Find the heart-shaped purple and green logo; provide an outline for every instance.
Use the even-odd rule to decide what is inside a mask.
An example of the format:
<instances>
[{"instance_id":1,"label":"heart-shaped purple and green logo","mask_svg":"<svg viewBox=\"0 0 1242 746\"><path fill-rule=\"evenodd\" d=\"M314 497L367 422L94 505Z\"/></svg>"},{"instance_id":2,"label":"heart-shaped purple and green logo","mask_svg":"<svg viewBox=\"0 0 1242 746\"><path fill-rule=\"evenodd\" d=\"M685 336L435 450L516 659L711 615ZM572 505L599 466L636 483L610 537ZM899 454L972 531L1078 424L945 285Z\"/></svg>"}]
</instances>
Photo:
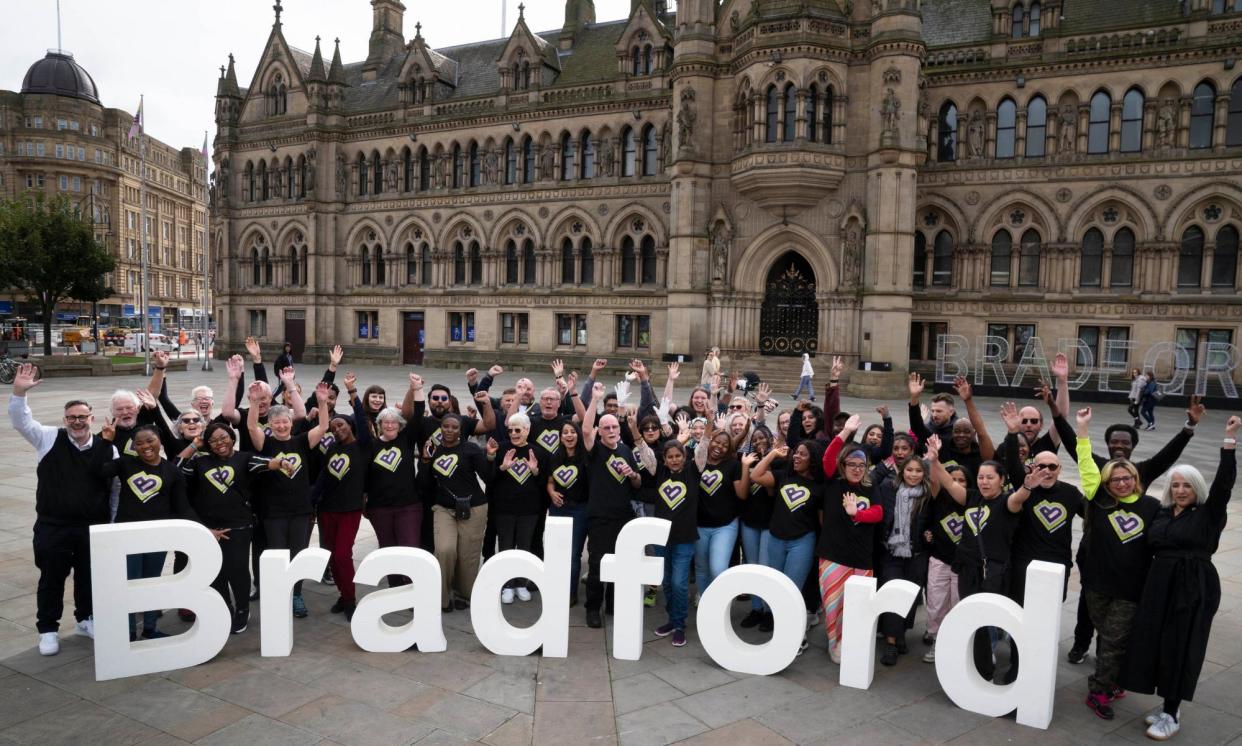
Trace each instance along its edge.
<instances>
[{"instance_id":1,"label":"heart-shaped purple and green logo","mask_svg":"<svg viewBox=\"0 0 1242 746\"><path fill-rule=\"evenodd\" d=\"M556 450L559 445L560 440L559 431L555 430L545 430L537 439L541 446L545 448L548 452L552 452Z\"/></svg>"},{"instance_id":2,"label":"heart-shaped purple and green logo","mask_svg":"<svg viewBox=\"0 0 1242 746\"><path fill-rule=\"evenodd\" d=\"M162 478L157 475L153 475L143 472L139 472L127 478L127 483L133 494L137 497L140 502L145 503L157 495L161 490L163 485Z\"/></svg>"},{"instance_id":3,"label":"heart-shaped purple and green logo","mask_svg":"<svg viewBox=\"0 0 1242 746\"><path fill-rule=\"evenodd\" d=\"M627 478L624 470L628 465L625 459L615 454L607 460L607 469L614 477L619 482Z\"/></svg>"},{"instance_id":4,"label":"heart-shaped purple and green logo","mask_svg":"<svg viewBox=\"0 0 1242 746\"><path fill-rule=\"evenodd\" d=\"M710 495L714 495L723 482L723 475L719 470L713 469L709 469L702 472L700 480L701 489Z\"/></svg>"},{"instance_id":5,"label":"heart-shaped purple and green logo","mask_svg":"<svg viewBox=\"0 0 1242 746\"><path fill-rule=\"evenodd\" d=\"M1119 509L1109 514L1109 521L1120 541L1124 544L1140 537L1144 533L1145 527L1143 520L1138 514Z\"/></svg>"},{"instance_id":6,"label":"heart-shaped purple and green logo","mask_svg":"<svg viewBox=\"0 0 1242 746\"><path fill-rule=\"evenodd\" d=\"M1068 513L1062 504L1044 500L1034 506L1034 513L1037 519L1048 532L1053 532L1066 524Z\"/></svg>"},{"instance_id":7,"label":"heart-shaped purple and green logo","mask_svg":"<svg viewBox=\"0 0 1242 746\"><path fill-rule=\"evenodd\" d=\"M295 452L291 453L280 452L274 457L287 462L292 466L287 476L291 478L295 477L300 470L302 465L302 459L301 455Z\"/></svg>"},{"instance_id":8,"label":"heart-shaped purple and green logo","mask_svg":"<svg viewBox=\"0 0 1242 746\"><path fill-rule=\"evenodd\" d=\"M975 535L979 535L986 526L990 515L990 507L986 505L981 505L976 507L967 509L964 514L965 520L967 524Z\"/></svg>"},{"instance_id":9,"label":"heart-shaped purple and green logo","mask_svg":"<svg viewBox=\"0 0 1242 746\"><path fill-rule=\"evenodd\" d=\"M442 445L442 434L441 429L437 427L430 437L430 439L436 447Z\"/></svg>"},{"instance_id":10,"label":"heart-shaped purple and green logo","mask_svg":"<svg viewBox=\"0 0 1242 746\"><path fill-rule=\"evenodd\" d=\"M402 460L401 448L395 447L385 448L378 452L374 460L375 463L391 472L395 472Z\"/></svg>"},{"instance_id":11,"label":"heart-shaped purple and green logo","mask_svg":"<svg viewBox=\"0 0 1242 746\"><path fill-rule=\"evenodd\" d=\"M222 493L227 492L234 482L235 476L234 469L230 466L225 465L206 472L205 477L209 483Z\"/></svg>"},{"instance_id":12,"label":"heart-shaped purple and green logo","mask_svg":"<svg viewBox=\"0 0 1242 746\"><path fill-rule=\"evenodd\" d=\"M458 458L457 454L446 454L438 457L433 461L433 468L444 477L451 477L457 466L458 462Z\"/></svg>"},{"instance_id":13,"label":"heart-shaped purple and green logo","mask_svg":"<svg viewBox=\"0 0 1242 746\"><path fill-rule=\"evenodd\" d=\"M334 436L330 433L325 433L317 446L321 453L326 454L331 447L336 441Z\"/></svg>"},{"instance_id":14,"label":"heart-shaped purple and green logo","mask_svg":"<svg viewBox=\"0 0 1242 746\"><path fill-rule=\"evenodd\" d=\"M669 479L662 483L659 488L659 493L664 502L670 510L675 510L680 504L684 502L687 492L686 486L681 482Z\"/></svg>"},{"instance_id":15,"label":"heart-shaped purple and green logo","mask_svg":"<svg viewBox=\"0 0 1242 746\"><path fill-rule=\"evenodd\" d=\"M793 512L805 506L809 500L812 492L806 487L796 484L786 484L780 488L780 493L783 500L789 511Z\"/></svg>"},{"instance_id":16,"label":"heart-shaped purple and green logo","mask_svg":"<svg viewBox=\"0 0 1242 746\"><path fill-rule=\"evenodd\" d=\"M133 438L127 440L121 452L126 455L137 458L137 453L133 446Z\"/></svg>"},{"instance_id":17,"label":"heart-shaped purple and green logo","mask_svg":"<svg viewBox=\"0 0 1242 746\"><path fill-rule=\"evenodd\" d=\"M339 480L343 478L348 472L350 467L350 459L348 454L340 453L330 459L327 466L328 471L331 475Z\"/></svg>"},{"instance_id":18,"label":"heart-shaped purple and green logo","mask_svg":"<svg viewBox=\"0 0 1242 746\"><path fill-rule=\"evenodd\" d=\"M961 514L957 513L952 513L941 519L940 524L947 536L951 539L954 544L958 543L961 539L965 522Z\"/></svg>"},{"instance_id":19,"label":"heart-shaped purple and green logo","mask_svg":"<svg viewBox=\"0 0 1242 746\"><path fill-rule=\"evenodd\" d=\"M531 470L525 461L518 459L513 462L508 469L508 474L519 484L523 484L529 479L532 474Z\"/></svg>"},{"instance_id":20,"label":"heart-shaped purple and green logo","mask_svg":"<svg viewBox=\"0 0 1242 746\"><path fill-rule=\"evenodd\" d=\"M575 483L579 474L577 466L573 465L565 465L556 469L553 473L553 478L557 485L563 488L567 489Z\"/></svg>"}]
</instances>

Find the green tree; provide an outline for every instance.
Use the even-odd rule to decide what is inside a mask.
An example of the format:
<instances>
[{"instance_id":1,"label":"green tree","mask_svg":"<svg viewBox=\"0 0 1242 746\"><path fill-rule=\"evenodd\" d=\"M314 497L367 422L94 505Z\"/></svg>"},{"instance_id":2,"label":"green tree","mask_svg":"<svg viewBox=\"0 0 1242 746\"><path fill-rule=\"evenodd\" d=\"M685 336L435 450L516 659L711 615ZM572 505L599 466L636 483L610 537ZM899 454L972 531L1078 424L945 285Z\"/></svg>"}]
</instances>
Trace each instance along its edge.
<instances>
[{"instance_id":1,"label":"green tree","mask_svg":"<svg viewBox=\"0 0 1242 746\"><path fill-rule=\"evenodd\" d=\"M0 278L41 307L44 333L44 354L51 354L51 328L57 304L68 297L91 301L96 291L102 291L104 275L115 268L115 260L95 238L92 227L65 195L49 199L40 193L0 203Z\"/></svg>"}]
</instances>

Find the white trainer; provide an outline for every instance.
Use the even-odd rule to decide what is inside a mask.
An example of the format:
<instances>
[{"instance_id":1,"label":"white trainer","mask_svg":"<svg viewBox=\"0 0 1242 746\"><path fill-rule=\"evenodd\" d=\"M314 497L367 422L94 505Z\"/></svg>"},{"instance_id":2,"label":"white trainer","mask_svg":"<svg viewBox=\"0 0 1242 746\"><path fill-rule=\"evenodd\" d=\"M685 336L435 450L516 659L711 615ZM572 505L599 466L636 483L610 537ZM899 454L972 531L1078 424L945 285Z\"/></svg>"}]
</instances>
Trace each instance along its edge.
<instances>
[{"instance_id":1,"label":"white trainer","mask_svg":"<svg viewBox=\"0 0 1242 746\"><path fill-rule=\"evenodd\" d=\"M75 630L76 635L87 637L93 640L94 638L94 634L93 617L85 620L79 621L76 623Z\"/></svg>"},{"instance_id":2,"label":"white trainer","mask_svg":"<svg viewBox=\"0 0 1242 746\"><path fill-rule=\"evenodd\" d=\"M1150 725L1145 734L1151 739L1161 741L1167 740L1176 735L1180 728L1180 723L1167 713L1161 712L1154 723Z\"/></svg>"},{"instance_id":3,"label":"white trainer","mask_svg":"<svg viewBox=\"0 0 1242 746\"><path fill-rule=\"evenodd\" d=\"M841 661L841 657L839 645L833 647L830 643L829 648L829 657L832 662L839 665Z\"/></svg>"},{"instance_id":4,"label":"white trainer","mask_svg":"<svg viewBox=\"0 0 1242 746\"><path fill-rule=\"evenodd\" d=\"M1147 725L1153 725L1160 719L1160 715L1164 714L1163 705L1159 705L1152 710L1145 716L1144 720ZM1176 716L1180 720L1180 707Z\"/></svg>"},{"instance_id":5,"label":"white trainer","mask_svg":"<svg viewBox=\"0 0 1242 746\"><path fill-rule=\"evenodd\" d=\"M57 632L47 632L45 633L40 633L38 648L41 655L46 656L50 656L58 654L60 649L60 644L59 637Z\"/></svg>"},{"instance_id":6,"label":"white trainer","mask_svg":"<svg viewBox=\"0 0 1242 746\"><path fill-rule=\"evenodd\" d=\"M530 591L527 588L519 586L516 590L516 595L519 600L523 602L529 602L532 598Z\"/></svg>"},{"instance_id":7,"label":"white trainer","mask_svg":"<svg viewBox=\"0 0 1242 746\"><path fill-rule=\"evenodd\" d=\"M501 595L501 599L503 604L512 604L514 601L514 590L511 588L503 588Z\"/></svg>"},{"instance_id":8,"label":"white trainer","mask_svg":"<svg viewBox=\"0 0 1242 746\"><path fill-rule=\"evenodd\" d=\"M935 647L934 642L929 649L924 655L922 659L925 663L935 663Z\"/></svg>"}]
</instances>

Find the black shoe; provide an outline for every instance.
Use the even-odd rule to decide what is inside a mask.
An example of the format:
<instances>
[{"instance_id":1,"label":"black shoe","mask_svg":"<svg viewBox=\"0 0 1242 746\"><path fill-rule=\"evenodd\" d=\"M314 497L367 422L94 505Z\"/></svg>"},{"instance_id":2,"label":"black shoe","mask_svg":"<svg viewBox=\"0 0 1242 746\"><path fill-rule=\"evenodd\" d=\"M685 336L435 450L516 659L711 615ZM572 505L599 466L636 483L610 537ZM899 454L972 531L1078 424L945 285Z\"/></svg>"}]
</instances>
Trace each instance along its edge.
<instances>
[{"instance_id":1,"label":"black shoe","mask_svg":"<svg viewBox=\"0 0 1242 746\"><path fill-rule=\"evenodd\" d=\"M238 610L234 615L230 632L235 635L246 631L248 625L249 609Z\"/></svg>"},{"instance_id":2,"label":"black shoe","mask_svg":"<svg viewBox=\"0 0 1242 746\"><path fill-rule=\"evenodd\" d=\"M1069 650L1067 657L1068 662L1072 664L1081 664L1085 659L1087 652L1086 648L1081 648L1074 646Z\"/></svg>"},{"instance_id":3,"label":"black shoe","mask_svg":"<svg viewBox=\"0 0 1242 746\"><path fill-rule=\"evenodd\" d=\"M328 585L334 584L334 576L329 566L325 571L321 579L321 584Z\"/></svg>"},{"instance_id":4,"label":"black shoe","mask_svg":"<svg viewBox=\"0 0 1242 746\"><path fill-rule=\"evenodd\" d=\"M602 619L598 609L586 609L586 623L589 628L598 628L602 627Z\"/></svg>"},{"instance_id":5,"label":"black shoe","mask_svg":"<svg viewBox=\"0 0 1242 746\"><path fill-rule=\"evenodd\" d=\"M330 609L330 613L339 614L344 612L346 608L346 603L342 597L339 597Z\"/></svg>"},{"instance_id":6,"label":"black shoe","mask_svg":"<svg viewBox=\"0 0 1242 746\"><path fill-rule=\"evenodd\" d=\"M569 600L569 607L571 608L576 607L579 602L578 596L575 594L571 594Z\"/></svg>"},{"instance_id":7,"label":"black shoe","mask_svg":"<svg viewBox=\"0 0 1242 746\"><path fill-rule=\"evenodd\" d=\"M749 629L758 625L763 621L764 615L762 611L754 609L752 609L740 623L740 627Z\"/></svg>"},{"instance_id":8,"label":"black shoe","mask_svg":"<svg viewBox=\"0 0 1242 746\"><path fill-rule=\"evenodd\" d=\"M774 631L774 619L771 612L764 612L762 620L758 623L758 628L760 632L768 633Z\"/></svg>"},{"instance_id":9,"label":"black shoe","mask_svg":"<svg viewBox=\"0 0 1242 746\"><path fill-rule=\"evenodd\" d=\"M252 602L258 601L260 597L260 589L256 586L254 590L248 599Z\"/></svg>"},{"instance_id":10,"label":"black shoe","mask_svg":"<svg viewBox=\"0 0 1242 746\"><path fill-rule=\"evenodd\" d=\"M459 611L471 608L469 602L461 599L456 599L453 603L455 609Z\"/></svg>"},{"instance_id":11,"label":"black shoe","mask_svg":"<svg viewBox=\"0 0 1242 746\"><path fill-rule=\"evenodd\" d=\"M442 613L446 614L454 612L454 608L452 603L442 607Z\"/></svg>"},{"instance_id":12,"label":"black shoe","mask_svg":"<svg viewBox=\"0 0 1242 746\"><path fill-rule=\"evenodd\" d=\"M351 621L356 609L356 603L348 603L344 605L342 612L347 621Z\"/></svg>"},{"instance_id":13,"label":"black shoe","mask_svg":"<svg viewBox=\"0 0 1242 746\"><path fill-rule=\"evenodd\" d=\"M880 659L880 663L885 666L892 666L896 665L898 656L898 650L895 644L890 643L886 643L884 647L884 651Z\"/></svg>"},{"instance_id":14,"label":"black shoe","mask_svg":"<svg viewBox=\"0 0 1242 746\"><path fill-rule=\"evenodd\" d=\"M922 638L923 644L926 646L930 646L934 645L935 641L935 636L929 632L925 632Z\"/></svg>"},{"instance_id":15,"label":"black shoe","mask_svg":"<svg viewBox=\"0 0 1242 746\"><path fill-rule=\"evenodd\" d=\"M898 654L903 655L908 654L908 646L905 639L904 635L896 640L896 649Z\"/></svg>"},{"instance_id":16,"label":"black shoe","mask_svg":"<svg viewBox=\"0 0 1242 746\"><path fill-rule=\"evenodd\" d=\"M163 639L170 636L170 635L157 629L144 629L141 636L143 640Z\"/></svg>"}]
</instances>

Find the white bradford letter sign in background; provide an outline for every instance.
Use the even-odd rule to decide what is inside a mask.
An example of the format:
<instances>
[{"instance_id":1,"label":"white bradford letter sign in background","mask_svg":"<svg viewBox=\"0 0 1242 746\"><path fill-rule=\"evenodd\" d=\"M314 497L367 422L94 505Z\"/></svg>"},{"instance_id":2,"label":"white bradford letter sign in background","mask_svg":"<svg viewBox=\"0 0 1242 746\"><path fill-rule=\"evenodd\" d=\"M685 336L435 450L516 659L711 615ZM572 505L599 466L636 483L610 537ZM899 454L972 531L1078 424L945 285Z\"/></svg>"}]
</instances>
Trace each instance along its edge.
<instances>
[{"instance_id":1,"label":"white bradford letter sign in background","mask_svg":"<svg viewBox=\"0 0 1242 746\"><path fill-rule=\"evenodd\" d=\"M95 661L97 681L187 668L213 659L229 638L230 616L223 600L211 586L222 563L217 539L202 525L180 519L91 527L91 566L94 597L103 600L95 609ZM1017 710L1018 723L1046 730L1052 717L1064 566L1034 561L1029 567L1022 607L1003 596L983 593L962 600L944 620L937 639L936 673L947 696L961 708L995 717ZM480 641L495 654L523 656L542 648L543 656L566 657L568 649L568 598L572 524L569 518L549 517L544 535L545 559L517 550L501 552L483 565L472 592L471 622ZM728 569L703 593L697 612L697 631L704 648L716 663L731 671L759 675L777 674L793 662L805 632L805 611L800 592L784 574L764 566L749 564ZM377 586L387 574L408 576L412 584L373 591L361 600L350 627L356 643L370 652L401 652L417 643L420 653L442 652L448 648L440 621L440 568L431 554L416 548L390 547L371 552L360 565L356 582ZM648 545L664 546L671 524L664 519L638 518L627 523L617 539L616 551L602 559L601 578L616 585L613 656L636 661L642 652L643 587L662 582L664 559L643 554ZM894 581L877 590L873 578L852 578L846 583L840 684L869 689L873 678L876 623L881 613L907 614L919 590L908 581ZM288 656L293 646L291 596L296 581L320 578L330 556L326 550L312 547L291 560L287 550L268 550L261 556L261 651L263 656ZM1023 653L1021 670L1015 683L1000 687L982 679L973 666L972 639L976 629L993 625L1010 634ZM129 642L129 613L181 607L196 612L197 619L187 632L156 640ZM771 607L774 619L773 639L759 644L746 643L734 631L730 615L731 600L744 593L761 596ZM499 601L501 588L512 578L529 578L539 585L543 607L539 621L524 629L506 622ZM182 572L158 578L127 580L126 555L176 550L190 560ZM412 621L396 628L382 621L383 614L412 609Z\"/></svg>"}]
</instances>

